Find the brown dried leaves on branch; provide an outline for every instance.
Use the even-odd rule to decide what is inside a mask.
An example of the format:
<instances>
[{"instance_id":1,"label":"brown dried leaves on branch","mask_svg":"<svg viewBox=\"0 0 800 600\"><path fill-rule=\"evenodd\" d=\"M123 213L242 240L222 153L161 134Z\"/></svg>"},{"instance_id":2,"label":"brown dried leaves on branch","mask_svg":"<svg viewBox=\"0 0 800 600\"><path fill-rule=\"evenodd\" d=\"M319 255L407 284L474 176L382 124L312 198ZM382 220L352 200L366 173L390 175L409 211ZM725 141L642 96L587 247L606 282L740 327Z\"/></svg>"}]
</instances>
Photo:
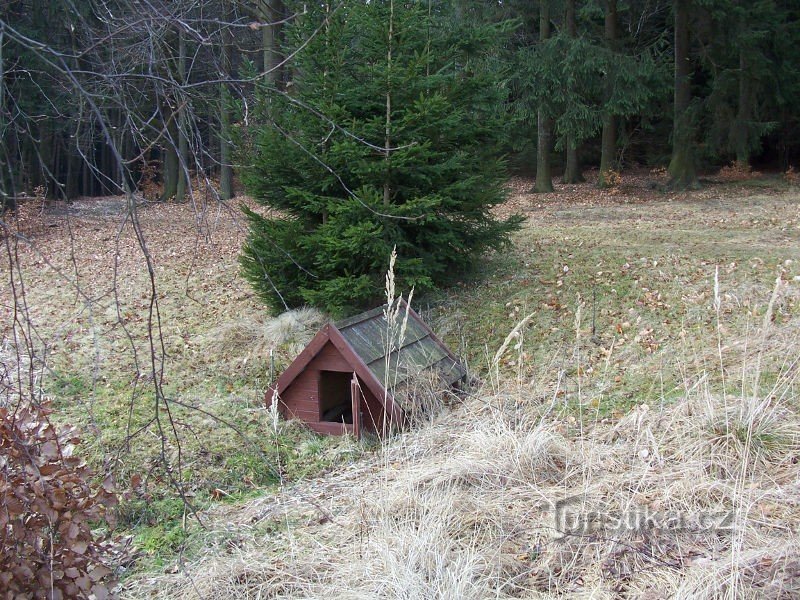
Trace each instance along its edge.
<instances>
[{"instance_id":1,"label":"brown dried leaves on branch","mask_svg":"<svg viewBox=\"0 0 800 600\"><path fill-rule=\"evenodd\" d=\"M91 528L104 520L110 523L112 515L108 510L117 503L110 477L97 486L92 485L92 472L81 459L72 455L79 441L71 429L57 431L48 419L49 408L26 405L14 411L0 407L0 588L7 593L2 598L64 598L87 597L91 594L99 600L107 598L113 585L112 570L103 560L109 544L95 539Z\"/></svg>"}]
</instances>

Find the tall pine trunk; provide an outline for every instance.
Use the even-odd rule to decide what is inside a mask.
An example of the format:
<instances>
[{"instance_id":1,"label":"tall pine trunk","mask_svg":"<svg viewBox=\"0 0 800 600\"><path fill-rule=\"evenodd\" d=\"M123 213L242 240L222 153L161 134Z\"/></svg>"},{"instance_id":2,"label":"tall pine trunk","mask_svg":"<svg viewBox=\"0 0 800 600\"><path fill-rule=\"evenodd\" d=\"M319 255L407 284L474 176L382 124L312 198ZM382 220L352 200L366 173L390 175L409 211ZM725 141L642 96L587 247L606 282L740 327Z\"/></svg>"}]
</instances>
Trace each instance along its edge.
<instances>
[{"instance_id":1,"label":"tall pine trunk","mask_svg":"<svg viewBox=\"0 0 800 600\"><path fill-rule=\"evenodd\" d=\"M584 181L581 171L578 155L578 145L572 137L567 139L566 148L566 165L563 179L564 183L570 184L579 183ZM566 0L565 20L568 36L574 40L578 37L577 31L576 14L576 0Z\"/></svg>"},{"instance_id":2,"label":"tall pine trunk","mask_svg":"<svg viewBox=\"0 0 800 600\"><path fill-rule=\"evenodd\" d=\"M281 0L262 0L262 14L266 25L262 26L262 49L265 80L274 85L281 83L283 70L281 67L282 57L280 53L282 25L280 21L284 18L284 8Z\"/></svg>"},{"instance_id":3,"label":"tall pine trunk","mask_svg":"<svg viewBox=\"0 0 800 600\"><path fill-rule=\"evenodd\" d=\"M89 162L86 160L81 160L81 193L85 196L94 196L94 178L89 166ZM84 148L85 153L89 151L87 148ZM90 145L84 143L85 146Z\"/></svg>"},{"instance_id":4,"label":"tall pine trunk","mask_svg":"<svg viewBox=\"0 0 800 600\"><path fill-rule=\"evenodd\" d=\"M223 80L220 84L219 113L220 125L219 133L220 155L220 195L223 200L230 200L233 196L233 173L231 161L231 132L229 111L230 107L230 93L225 79L229 78L231 69L231 57L232 35L230 30L227 26L221 32L222 40L221 57ZM226 17L226 21L230 22L231 13L230 4L225 1L223 10Z\"/></svg>"},{"instance_id":5,"label":"tall pine trunk","mask_svg":"<svg viewBox=\"0 0 800 600\"><path fill-rule=\"evenodd\" d=\"M609 104L613 91L613 81L609 72L605 93L606 109L602 117L601 156L600 169L598 181L598 186L602 188L609 186L609 174L615 168L616 153L617 119L615 115L611 113ZM617 0L605 0L604 35L609 51L613 53L616 49L617 29Z\"/></svg>"},{"instance_id":6,"label":"tall pine trunk","mask_svg":"<svg viewBox=\"0 0 800 600\"><path fill-rule=\"evenodd\" d=\"M733 134L733 139L737 163L743 166L749 166L750 162L749 123L752 116L750 75L747 62L746 49L740 44L739 53L739 75L738 108Z\"/></svg>"},{"instance_id":7,"label":"tall pine trunk","mask_svg":"<svg viewBox=\"0 0 800 600\"><path fill-rule=\"evenodd\" d=\"M176 144L175 143L178 133L174 117L169 119L168 133L162 156L162 166L163 188L161 199L163 201L168 201L177 195L179 171L179 162Z\"/></svg>"},{"instance_id":8,"label":"tall pine trunk","mask_svg":"<svg viewBox=\"0 0 800 600\"><path fill-rule=\"evenodd\" d=\"M691 77L692 67L689 55L689 13L691 0L675 0L674 5L675 34L674 45L675 58L674 73L674 112L672 157L668 170L670 177L670 187L677 189L696 188L698 184L693 144L694 136L694 125L692 121L690 107L692 98L691 91Z\"/></svg>"},{"instance_id":9,"label":"tall pine trunk","mask_svg":"<svg viewBox=\"0 0 800 600\"><path fill-rule=\"evenodd\" d=\"M46 195L49 199L54 197L54 190L53 186L54 182L51 176L53 164L53 141L54 135L52 131L51 123L47 121L43 121L39 129L38 155L39 159L38 185L43 185L46 191Z\"/></svg>"},{"instance_id":10,"label":"tall pine trunk","mask_svg":"<svg viewBox=\"0 0 800 600\"><path fill-rule=\"evenodd\" d=\"M0 157L0 161L7 166L0 173L0 214L10 208L14 208L14 200L13 183L11 180L12 165L9 144L3 142ZM0 140L6 140L5 109L5 70L3 53L4 37L4 31L0 29Z\"/></svg>"},{"instance_id":11,"label":"tall pine trunk","mask_svg":"<svg viewBox=\"0 0 800 600\"><path fill-rule=\"evenodd\" d=\"M552 122L544 107L540 107L537 112L537 160L536 177L533 191L537 193L553 192L551 168ZM540 23L539 40L543 43L550 37L550 13L549 0L542 0L540 10Z\"/></svg>"},{"instance_id":12,"label":"tall pine trunk","mask_svg":"<svg viewBox=\"0 0 800 600\"><path fill-rule=\"evenodd\" d=\"M180 202L184 201L186 194L188 171L188 141L187 134L188 124L186 103L185 99L182 95L180 99L181 104L179 109L178 118L178 150L177 154L178 164L177 170L176 201ZM182 29L178 30L178 73L180 85L184 86L186 82L186 46L185 35Z\"/></svg>"},{"instance_id":13,"label":"tall pine trunk","mask_svg":"<svg viewBox=\"0 0 800 600\"><path fill-rule=\"evenodd\" d=\"M566 163L563 181L567 184L577 184L585 181L582 172L578 155L577 145L572 140L568 140L566 147Z\"/></svg>"},{"instance_id":14,"label":"tall pine trunk","mask_svg":"<svg viewBox=\"0 0 800 600\"><path fill-rule=\"evenodd\" d=\"M70 147L70 143L66 141L67 163L67 167L65 181L65 194L68 199L75 198L80 194L82 181L78 174L81 170L81 159L78 149L80 142L80 125L74 137L74 147ZM74 57L73 62L73 66L76 71L81 70L80 55L76 33L74 29L70 32L70 37L72 52ZM123 126L119 126L119 132L123 130Z\"/></svg>"},{"instance_id":15,"label":"tall pine trunk","mask_svg":"<svg viewBox=\"0 0 800 600\"><path fill-rule=\"evenodd\" d=\"M80 194L80 189L79 185L80 181L77 174L81 168L80 159L76 151L67 148L67 153L66 160L67 164L65 182L65 194L67 199L71 199L76 197Z\"/></svg>"}]
</instances>

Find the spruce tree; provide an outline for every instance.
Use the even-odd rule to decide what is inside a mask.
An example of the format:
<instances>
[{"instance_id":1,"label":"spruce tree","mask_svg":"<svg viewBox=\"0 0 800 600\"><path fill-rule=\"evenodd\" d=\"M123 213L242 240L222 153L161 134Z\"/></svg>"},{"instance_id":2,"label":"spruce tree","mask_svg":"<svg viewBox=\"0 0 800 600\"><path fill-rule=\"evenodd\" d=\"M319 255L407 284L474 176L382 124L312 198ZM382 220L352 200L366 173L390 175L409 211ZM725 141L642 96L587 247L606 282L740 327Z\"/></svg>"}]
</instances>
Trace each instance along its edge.
<instances>
[{"instance_id":1,"label":"spruce tree","mask_svg":"<svg viewBox=\"0 0 800 600\"><path fill-rule=\"evenodd\" d=\"M533 192L540 193L553 192L551 168L552 134L553 125L551 117L548 113L548 104L545 100L539 103L537 111L537 148L536 175ZM540 5L539 30L539 40L541 45L545 45L550 37L550 0L541 0Z\"/></svg>"},{"instance_id":2,"label":"spruce tree","mask_svg":"<svg viewBox=\"0 0 800 600\"><path fill-rule=\"evenodd\" d=\"M645 46L641 48L616 48L607 39L591 36L591 21L550 36L544 41L521 48L516 55L516 77L512 80L516 95L512 112L516 125L543 115L551 125L556 150L570 150L574 155L574 149L602 132L603 157L601 163L600 186L605 185L603 172L616 167L616 128L627 119L653 112L655 103L668 93L667 67L654 48ZM568 180L574 182L578 173L573 155L572 173Z\"/></svg>"},{"instance_id":3,"label":"spruce tree","mask_svg":"<svg viewBox=\"0 0 800 600\"><path fill-rule=\"evenodd\" d=\"M607 109L602 115L601 154L598 186L602 188L609 186L609 176L616 166L617 115ZM604 14L604 37L609 50L613 53L617 44L618 30L617 0L604 0L603 4ZM606 99L610 99L614 92L614 84L613 77L606 77L605 95Z\"/></svg>"},{"instance_id":4,"label":"spruce tree","mask_svg":"<svg viewBox=\"0 0 800 600\"><path fill-rule=\"evenodd\" d=\"M781 60L787 55L774 46L777 39L791 44L791 38L781 26L789 16L774 2L770 0L747 2L739 0L715 0L707 7L709 28L703 51L699 56L701 65L708 73L713 74L708 95L704 101L709 123L705 128L705 145L710 158L720 158L726 161L734 159L742 166L749 165L752 155L761 151L763 137L777 128L777 104L785 97L783 91L791 81L792 77L780 69Z\"/></svg>"},{"instance_id":5,"label":"spruce tree","mask_svg":"<svg viewBox=\"0 0 800 600\"><path fill-rule=\"evenodd\" d=\"M255 137L253 162L243 175L243 182L260 202L279 211L269 218L247 210L251 231L242 253L243 272L263 299L278 311L308 303L338 314L376 303L381 298L387 261L393 247L397 249L396 275L402 286L425 290L449 281L487 250L504 245L520 218L497 221L489 210L504 200L504 165L495 153L499 129L497 108L504 96L496 74L482 67L501 31L497 26L461 25L445 3L374 1L315 6L286 32L287 56L296 52L287 94L268 93L263 126Z\"/></svg>"},{"instance_id":6,"label":"spruce tree","mask_svg":"<svg viewBox=\"0 0 800 600\"><path fill-rule=\"evenodd\" d=\"M695 141L696 131L696 124L692 107L692 65L690 57L690 10L692 6L691 0L676 0L673 7L674 19L674 88L672 155L668 170L670 177L670 186L677 189L686 189L698 187Z\"/></svg>"},{"instance_id":7,"label":"spruce tree","mask_svg":"<svg viewBox=\"0 0 800 600\"><path fill-rule=\"evenodd\" d=\"M571 184L580 183L585 181L581 171L578 150L578 145L573 137L569 136L566 141L566 161L563 179L564 183ZM576 12L577 6L577 0L566 0L565 5L565 17L564 15L566 33L570 40L575 41L579 39L578 33Z\"/></svg>"}]
</instances>

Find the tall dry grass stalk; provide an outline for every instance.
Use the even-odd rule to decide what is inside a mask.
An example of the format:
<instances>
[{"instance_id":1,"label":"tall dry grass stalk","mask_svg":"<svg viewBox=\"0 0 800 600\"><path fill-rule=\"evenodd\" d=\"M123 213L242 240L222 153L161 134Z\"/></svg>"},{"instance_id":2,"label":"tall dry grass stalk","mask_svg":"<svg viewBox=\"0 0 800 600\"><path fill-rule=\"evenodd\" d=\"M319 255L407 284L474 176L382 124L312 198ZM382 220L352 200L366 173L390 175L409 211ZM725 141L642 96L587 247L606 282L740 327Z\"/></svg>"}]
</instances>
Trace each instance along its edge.
<instances>
[{"instance_id":1,"label":"tall dry grass stalk","mask_svg":"<svg viewBox=\"0 0 800 600\"><path fill-rule=\"evenodd\" d=\"M501 360L513 342L518 350L522 345L522 336L524 329L536 313L531 313L519 321L509 333L506 337L501 345L495 353L490 364L490 370L489 374L493 389L498 390L500 382L500 373L499 369Z\"/></svg>"},{"instance_id":2,"label":"tall dry grass stalk","mask_svg":"<svg viewBox=\"0 0 800 600\"><path fill-rule=\"evenodd\" d=\"M384 386L387 396L395 396L399 375L403 370L413 368L413 365L401 365L399 351L403 346L405 339L410 307L414 290L410 290L409 295L404 307L402 295L396 296L396 289L394 267L396 263L397 255L395 247L391 253L385 281L385 292L386 304L383 312L386 325L386 330L382 332L382 342L384 350ZM382 434L384 439L392 428L401 424L384 421L384 430Z\"/></svg>"}]
</instances>

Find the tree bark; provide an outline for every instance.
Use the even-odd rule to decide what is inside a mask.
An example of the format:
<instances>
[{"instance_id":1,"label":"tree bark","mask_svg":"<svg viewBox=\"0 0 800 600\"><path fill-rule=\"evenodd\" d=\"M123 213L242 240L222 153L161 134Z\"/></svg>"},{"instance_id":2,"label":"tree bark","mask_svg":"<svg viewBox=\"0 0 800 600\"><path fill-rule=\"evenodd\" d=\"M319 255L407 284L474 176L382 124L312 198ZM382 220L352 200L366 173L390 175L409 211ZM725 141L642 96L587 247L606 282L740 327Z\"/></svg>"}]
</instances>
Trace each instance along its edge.
<instances>
[{"instance_id":1,"label":"tree bark","mask_svg":"<svg viewBox=\"0 0 800 600\"><path fill-rule=\"evenodd\" d=\"M12 171L11 158L8 144L3 143L0 159L7 167L2 169L0 173L0 214L10 208L14 208L14 203L13 199L15 195L12 189L11 175ZM5 76L3 55L4 35L4 31L0 29L0 140L6 140L5 109L5 88L4 80Z\"/></svg>"},{"instance_id":2,"label":"tree bark","mask_svg":"<svg viewBox=\"0 0 800 600\"><path fill-rule=\"evenodd\" d=\"M689 55L689 12L691 0L674 0L675 35L674 46L675 57L674 74L674 110L672 158L668 170L670 177L670 187L676 189L696 188L698 185L693 144L694 130L690 112L691 99L691 77L692 67Z\"/></svg>"},{"instance_id":3,"label":"tree bark","mask_svg":"<svg viewBox=\"0 0 800 600\"><path fill-rule=\"evenodd\" d=\"M178 116L178 148L177 157L178 161L176 190L175 197L176 201L181 202L185 200L188 174L188 141L187 134L188 122L187 115L186 100L181 94ZM178 30L178 76L181 87L186 84L186 44L185 35L182 29Z\"/></svg>"},{"instance_id":4,"label":"tree bark","mask_svg":"<svg viewBox=\"0 0 800 600\"><path fill-rule=\"evenodd\" d=\"M231 161L231 134L229 109L230 95L227 82L223 81L220 85L219 114L220 124L219 136L220 150L220 195L223 200L229 200L234 196L233 186L233 173ZM231 57L232 35L229 28L225 27L221 33L222 43L221 65L223 73L223 79L229 77L231 69ZM231 12L230 4L226 2L224 9L226 20L230 21Z\"/></svg>"},{"instance_id":5,"label":"tree bark","mask_svg":"<svg viewBox=\"0 0 800 600\"><path fill-rule=\"evenodd\" d=\"M545 108L540 106L537 112L537 160L536 177L533 192L538 193L545 193L553 191L550 154L552 145L552 121L547 113ZM550 13L549 0L542 0L540 10L539 39L543 44L550 36Z\"/></svg>"},{"instance_id":6,"label":"tree bark","mask_svg":"<svg viewBox=\"0 0 800 600\"><path fill-rule=\"evenodd\" d=\"M90 170L88 161L84 160L81 160L81 191L84 196L92 196L94 189L94 180Z\"/></svg>"},{"instance_id":7,"label":"tree bark","mask_svg":"<svg viewBox=\"0 0 800 600\"><path fill-rule=\"evenodd\" d=\"M564 183L571 184L579 183L584 181L581 171L578 155L578 144L572 139L568 139L566 146L566 165L563 179ZM566 0L565 21L567 32L570 38L577 39L576 6L576 0Z\"/></svg>"},{"instance_id":8,"label":"tree bark","mask_svg":"<svg viewBox=\"0 0 800 600\"><path fill-rule=\"evenodd\" d=\"M39 128L39 133L40 137L38 147L39 168L38 179L38 184L43 185L46 191L46 195L49 199L54 197L54 182L51 176L53 161L53 141L54 135L52 129L51 123L44 121Z\"/></svg>"},{"instance_id":9,"label":"tree bark","mask_svg":"<svg viewBox=\"0 0 800 600\"><path fill-rule=\"evenodd\" d=\"M280 51L282 27L281 21L284 16L284 8L282 0L262 0L262 17L266 23L262 27L262 44L264 75L266 81L273 85L277 85L283 82L283 70L280 65L283 59Z\"/></svg>"},{"instance_id":10,"label":"tree bark","mask_svg":"<svg viewBox=\"0 0 800 600\"><path fill-rule=\"evenodd\" d=\"M161 198L162 201L168 201L177 195L179 163L177 150L175 142L178 134L177 127L173 118L168 126L169 133L163 149L162 162L163 190Z\"/></svg>"},{"instance_id":11,"label":"tree bark","mask_svg":"<svg viewBox=\"0 0 800 600\"><path fill-rule=\"evenodd\" d=\"M749 166L751 150L749 140L749 123L752 117L751 100L750 74L748 71L746 49L740 44L739 53L739 77L738 108L736 120L733 133L733 139L737 163L743 166Z\"/></svg>"},{"instance_id":12,"label":"tree bark","mask_svg":"<svg viewBox=\"0 0 800 600\"><path fill-rule=\"evenodd\" d=\"M66 197L69 199L77 197L82 192L82 177L77 176L82 169L82 160L78 151L78 147L80 144L80 131L81 127L77 126L74 138L74 147L70 147L70 143L66 141L67 161L67 168L65 185L66 191ZM74 58L73 65L77 72L81 68L80 53L77 40L76 31L73 29L70 34L71 45Z\"/></svg>"},{"instance_id":13,"label":"tree bark","mask_svg":"<svg viewBox=\"0 0 800 600\"><path fill-rule=\"evenodd\" d=\"M80 189L79 185L80 181L77 173L81 167L79 157L75 151L71 151L67 147L67 155L66 159L67 163L65 182L65 194L67 199L71 199L76 197L80 194Z\"/></svg>"},{"instance_id":14,"label":"tree bark","mask_svg":"<svg viewBox=\"0 0 800 600\"><path fill-rule=\"evenodd\" d=\"M616 147L617 117L610 112L608 104L613 93L613 83L611 73L609 73L605 93L606 107L602 119L603 123L601 139L601 159L598 186L602 188L609 186L609 175L615 166L616 158ZM604 36L610 53L615 51L617 35L617 0L605 0Z\"/></svg>"}]
</instances>

